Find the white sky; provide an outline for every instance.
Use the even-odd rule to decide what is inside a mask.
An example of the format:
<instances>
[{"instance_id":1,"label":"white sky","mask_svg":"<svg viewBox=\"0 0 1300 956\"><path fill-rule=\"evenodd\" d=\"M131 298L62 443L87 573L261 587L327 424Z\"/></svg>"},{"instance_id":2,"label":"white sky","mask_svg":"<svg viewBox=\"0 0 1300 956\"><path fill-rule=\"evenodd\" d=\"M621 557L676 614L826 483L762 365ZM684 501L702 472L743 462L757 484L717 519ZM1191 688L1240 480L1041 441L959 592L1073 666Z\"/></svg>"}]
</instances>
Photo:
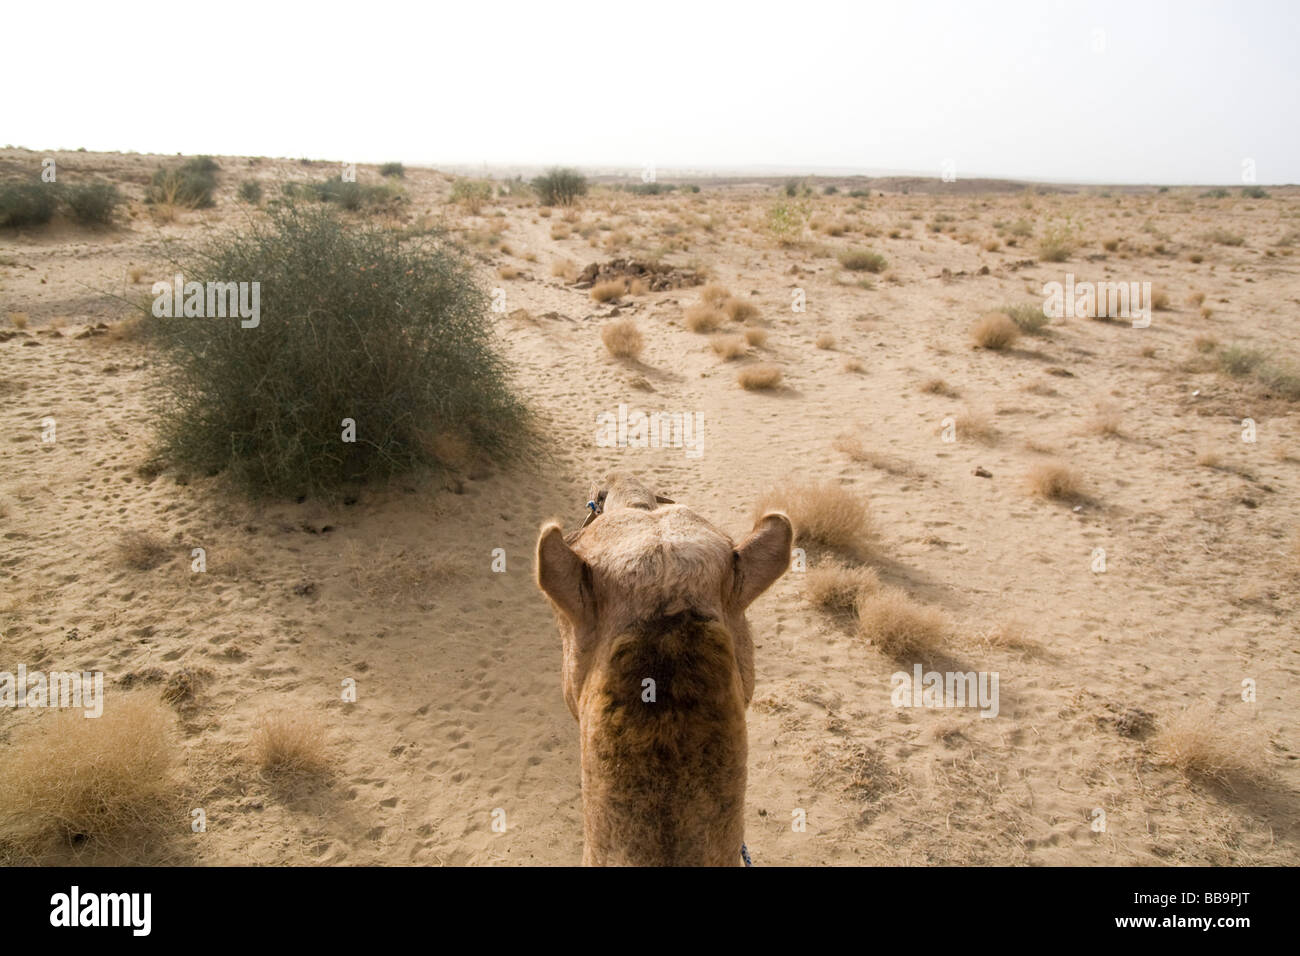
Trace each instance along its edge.
<instances>
[{"instance_id":1,"label":"white sky","mask_svg":"<svg viewBox=\"0 0 1300 956\"><path fill-rule=\"evenodd\" d=\"M861 2L657 2L409 3L201 3L75 0L70 4L12 3L5 10L5 94L0 110L0 144L45 148L265 155L366 162L532 164L682 168L860 169L938 175L947 159L960 177L987 175L1086 182L1241 183L1243 160L1253 159L1259 183L1300 182L1300 2L1285 0L1074 2Z\"/></svg>"}]
</instances>

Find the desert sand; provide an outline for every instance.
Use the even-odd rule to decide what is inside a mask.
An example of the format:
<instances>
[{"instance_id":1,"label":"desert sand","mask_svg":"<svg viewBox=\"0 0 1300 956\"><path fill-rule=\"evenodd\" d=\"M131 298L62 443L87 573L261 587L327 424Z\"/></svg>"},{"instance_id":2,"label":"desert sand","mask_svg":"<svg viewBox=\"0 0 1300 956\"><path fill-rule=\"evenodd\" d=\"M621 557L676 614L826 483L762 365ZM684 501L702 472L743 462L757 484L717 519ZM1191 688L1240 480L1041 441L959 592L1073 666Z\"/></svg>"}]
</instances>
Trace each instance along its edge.
<instances>
[{"instance_id":1,"label":"desert sand","mask_svg":"<svg viewBox=\"0 0 1300 956\"><path fill-rule=\"evenodd\" d=\"M505 290L495 326L521 392L544 424L547 455L535 466L368 487L352 502L246 501L213 476L182 473L154 459L149 405L159 358L129 334L130 305L171 272L159 241L194 238L260 213L236 198L237 183L336 176L337 163L224 157L216 207L156 222L143 191L161 156L0 150L3 172L33 171L50 154L64 171L115 180L131 200L115 227L96 230L64 223L0 233L0 427L0 668L103 670L110 691L173 688L184 805L206 811L207 832L191 833L188 812L155 838L117 846L56 846L24 861L216 864L576 865L581 858L582 821L577 728L560 695L560 640L531 573L537 529L549 517L578 526L594 477L626 469L740 538L752 526L754 504L782 479L833 480L867 501L878 535L866 565L953 623L937 669L999 673L1000 713L893 706L890 675L910 668L860 637L849 614L827 613L807 600L801 571L789 572L749 610L758 674L750 716L746 844L760 865L1297 864L1300 402L1215 366L1213 349L1241 342L1300 357L1300 275L1292 244L1300 227L1300 188L1271 188L1265 199L1204 197L1204 190L881 181L788 199L779 183L738 181L652 196L596 186L570 210L543 211L532 198L493 197L476 213L449 201L453 176L408 166L395 224L444 224L479 257L484 287ZM699 286L630 294L603 305L551 266L622 258L657 259L706 274L758 313L723 330L765 329L766 341L727 361L683 321ZM1066 317L1000 351L973 347L970 328L992 309L1043 302L1043 286L1069 273L1081 281L1151 281L1168 299L1149 325ZM316 713L327 738L329 770L288 784L263 773L249 751L258 715L288 709ZM703 414L702 450L599 447L597 415L631 409ZM1247 764L1210 775L1171 758L1160 734L1192 708ZM1031 495L1027 476L1043 462L1065 462L1086 492L1068 503ZM1049 263L1011 225L1024 219L1035 234L1068 218L1078 229L1068 259ZM638 360L610 356L599 334L611 317L634 319L646 345ZM121 539L134 531L166 543L158 565L142 571L122 562ZM764 226L776 202L802 203L809 222L784 246ZM737 371L762 362L782 369L781 388L754 392L737 386ZM0 748L48 715L0 708ZM878 274L841 269L836 254L870 248L888 261ZM191 572L192 548L206 549L207 572ZM57 441L41 441L43 419L57 420ZM347 678L356 681L356 703L339 699Z\"/></svg>"}]
</instances>

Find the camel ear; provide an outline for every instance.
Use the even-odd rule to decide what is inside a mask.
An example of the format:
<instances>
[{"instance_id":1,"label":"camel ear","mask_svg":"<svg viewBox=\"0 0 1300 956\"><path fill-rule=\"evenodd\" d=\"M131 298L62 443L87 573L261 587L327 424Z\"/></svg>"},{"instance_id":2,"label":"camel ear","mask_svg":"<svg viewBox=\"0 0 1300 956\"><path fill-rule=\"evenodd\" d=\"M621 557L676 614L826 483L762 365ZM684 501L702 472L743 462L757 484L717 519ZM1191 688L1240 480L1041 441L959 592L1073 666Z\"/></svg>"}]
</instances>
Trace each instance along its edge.
<instances>
[{"instance_id":1,"label":"camel ear","mask_svg":"<svg viewBox=\"0 0 1300 956\"><path fill-rule=\"evenodd\" d=\"M669 504L676 502L672 499L668 498L661 495L656 494L655 497L656 503L661 504Z\"/></svg>"},{"instance_id":2,"label":"camel ear","mask_svg":"<svg viewBox=\"0 0 1300 956\"><path fill-rule=\"evenodd\" d=\"M538 586L559 609L575 623L582 623L594 607L594 594L589 566L565 543L560 527L556 523L543 527L537 546L536 574Z\"/></svg>"},{"instance_id":3,"label":"camel ear","mask_svg":"<svg viewBox=\"0 0 1300 956\"><path fill-rule=\"evenodd\" d=\"M755 600L787 570L790 562L793 533L791 522L785 514L772 511L759 519L750 535L738 546L734 554L735 574L734 590L742 610Z\"/></svg>"}]
</instances>

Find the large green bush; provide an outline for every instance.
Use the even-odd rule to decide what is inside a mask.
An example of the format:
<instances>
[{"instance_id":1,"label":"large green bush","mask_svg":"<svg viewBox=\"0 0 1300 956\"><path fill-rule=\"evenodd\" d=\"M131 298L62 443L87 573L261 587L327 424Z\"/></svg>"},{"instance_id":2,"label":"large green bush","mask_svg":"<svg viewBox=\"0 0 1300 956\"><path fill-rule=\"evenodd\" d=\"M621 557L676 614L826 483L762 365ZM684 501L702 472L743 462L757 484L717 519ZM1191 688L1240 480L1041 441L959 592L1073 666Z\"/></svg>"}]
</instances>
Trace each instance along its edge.
<instances>
[{"instance_id":1,"label":"large green bush","mask_svg":"<svg viewBox=\"0 0 1300 956\"><path fill-rule=\"evenodd\" d=\"M531 185L536 192L540 203L546 206L560 205L565 206L571 205L576 198L586 195L588 187L587 179L574 169L556 167L549 170L543 175L534 179Z\"/></svg>"},{"instance_id":2,"label":"large green bush","mask_svg":"<svg viewBox=\"0 0 1300 956\"><path fill-rule=\"evenodd\" d=\"M214 205L213 193L217 187L216 173L220 167L210 156L193 157L177 167L161 168L153 174L146 196L148 202L164 205L176 205L194 208L207 208Z\"/></svg>"},{"instance_id":3,"label":"large green bush","mask_svg":"<svg viewBox=\"0 0 1300 956\"><path fill-rule=\"evenodd\" d=\"M81 224L107 225L112 223L116 209L124 200L116 186L106 182L91 182L93 183L74 184L66 188L63 198L74 219Z\"/></svg>"},{"instance_id":4,"label":"large green bush","mask_svg":"<svg viewBox=\"0 0 1300 956\"><path fill-rule=\"evenodd\" d=\"M38 179L31 179L8 182L0 186L0 227L18 227L48 223L53 216L60 198L57 184L44 182Z\"/></svg>"},{"instance_id":5,"label":"large green bush","mask_svg":"<svg viewBox=\"0 0 1300 956\"><path fill-rule=\"evenodd\" d=\"M164 351L169 371L160 412L160 436L164 454L177 464L209 472L224 470L253 491L287 494L326 491L347 481L388 475L423 466L435 468L513 459L530 445L527 411L510 389L506 365L494 349L487 299L459 251L439 236L405 237L392 231L346 222L330 206L274 203L266 222L258 221L178 259L185 281L260 282L260 323L247 329L238 318L148 318L145 325ZM345 418L355 421L355 442L344 441Z\"/></svg>"}]
</instances>

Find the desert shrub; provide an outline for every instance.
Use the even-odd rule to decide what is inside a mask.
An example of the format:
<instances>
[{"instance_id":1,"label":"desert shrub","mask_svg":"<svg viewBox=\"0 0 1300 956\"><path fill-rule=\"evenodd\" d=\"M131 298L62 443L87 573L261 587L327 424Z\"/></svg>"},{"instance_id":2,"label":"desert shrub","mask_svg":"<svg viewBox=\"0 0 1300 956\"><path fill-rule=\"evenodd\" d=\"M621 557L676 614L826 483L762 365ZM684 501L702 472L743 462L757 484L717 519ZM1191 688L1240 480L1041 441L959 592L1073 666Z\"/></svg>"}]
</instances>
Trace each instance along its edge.
<instances>
[{"instance_id":1,"label":"desert shrub","mask_svg":"<svg viewBox=\"0 0 1300 956\"><path fill-rule=\"evenodd\" d=\"M780 246L788 246L798 242L803 233L806 215L806 211L802 205L797 203L782 203L778 202L769 207L765 217L765 227Z\"/></svg>"},{"instance_id":2,"label":"desert shrub","mask_svg":"<svg viewBox=\"0 0 1300 956\"><path fill-rule=\"evenodd\" d=\"M261 201L263 194L263 189L261 183L255 180L246 180L240 184L238 191L239 198L244 202L255 205Z\"/></svg>"},{"instance_id":3,"label":"desert shrub","mask_svg":"<svg viewBox=\"0 0 1300 956\"><path fill-rule=\"evenodd\" d=\"M398 162L390 162L382 164L379 168L379 172L382 177L391 177L404 178L404 167L402 163Z\"/></svg>"},{"instance_id":4,"label":"desert shrub","mask_svg":"<svg viewBox=\"0 0 1300 956\"><path fill-rule=\"evenodd\" d=\"M1245 186L1241 190L1241 194L1244 198L1257 199L1264 199L1269 197L1269 193L1261 187L1256 185Z\"/></svg>"},{"instance_id":5,"label":"desert shrub","mask_svg":"<svg viewBox=\"0 0 1300 956\"><path fill-rule=\"evenodd\" d=\"M56 184L42 182L38 178L26 181L13 181L0 186L0 227L19 227L44 224L50 221L56 211L58 199Z\"/></svg>"},{"instance_id":6,"label":"desert shrub","mask_svg":"<svg viewBox=\"0 0 1300 956\"><path fill-rule=\"evenodd\" d=\"M209 157L195 157L176 167L158 169L153 175L146 196L147 201L158 205L181 206L192 208L207 208L214 205L213 194L217 186L216 173L220 167Z\"/></svg>"},{"instance_id":7,"label":"desert shrub","mask_svg":"<svg viewBox=\"0 0 1300 956\"><path fill-rule=\"evenodd\" d=\"M887 265L887 261L883 255L872 251L864 250L845 250L838 255L838 260L843 267L851 271L865 271L873 273L883 272Z\"/></svg>"},{"instance_id":8,"label":"desert shrub","mask_svg":"<svg viewBox=\"0 0 1300 956\"><path fill-rule=\"evenodd\" d=\"M510 460L528 444L527 413L508 385L506 365L494 350L486 296L463 255L435 231L411 235L345 222L328 207L277 203L266 222L255 222L188 253L177 265L188 281L260 282L260 323L247 329L238 318L149 318L149 332L161 345L170 370L159 413L161 446L171 459L203 471L224 470L251 491L290 493L327 490L344 481L382 476L420 467L446 467L436 452L445 435L454 435L486 458ZM354 422L355 441L343 441L344 418Z\"/></svg>"},{"instance_id":9,"label":"desert shrub","mask_svg":"<svg viewBox=\"0 0 1300 956\"><path fill-rule=\"evenodd\" d=\"M749 328L744 331L744 337L747 344L753 347L761 348L766 345L768 334L766 330L759 328Z\"/></svg>"},{"instance_id":10,"label":"desert shrub","mask_svg":"<svg viewBox=\"0 0 1300 956\"><path fill-rule=\"evenodd\" d=\"M1038 250L1039 260L1046 262L1062 262L1067 260L1075 249L1076 245L1074 231L1067 225L1052 225L1047 228L1039 241Z\"/></svg>"},{"instance_id":11,"label":"desert shrub","mask_svg":"<svg viewBox=\"0 0 1300 956\"><path fill-rule=\"evenodd\" d=\"M534 179L531 184L538 197L540 203L545 206L569 206L579 197L586 195L588 187L587 179L574 169L569 168L553 167L541 176Z\"/></svg>"},{"instance_id":12,"label":"desert shrub","mask_svg":"<svg viewBox=\"0 0 1300 956\"><path fill-rule=\"evenodd\" d=\"M1018 304L1004 307L1000 311L1013 321L1020 331L1029 334L1040 334L1050 321L1049 317L1044 314L1042 306L1035 304Z\"/></svg>"},{"instance_id":13,"label":"desert shrub","mask_svg":"<svg viewBox=\"0 0 1300 956\"><path fill-rule=\"evenodd\" d=\"M1217 199L1228 198L1229 194L1228 190L1224 188L1215 188L1199 194L1201 198L1212 198Z\"/></svg>"},{"instance_id":14,"label":"desert shrub","mask_svg":"<svg viewBox=\"0 0 1300 956\"><path fill-rule=\"evenodd\" d=\"M211 156L201 155L186 160L180 167L182 171L193 174L213 176L221 169L219 165Z\"/></svg>"},{"instance_id":15,"label":"desert shrub","mask_svg":"<svg viewBox=\"0 0 1300 956\"><path fill-rule=\"evenodd\" d=\"M352 181L345 181L340 177L314 182L287 182L283 188L286 197L290 199L305 199L334 204L347 211L375 210L394 205L400 200L400 191L395 186L375 184L365 184Z\"/></svg>"},{"instance_id":16,"label":"desert shrub","mask_svg":"<svg viewBox=\"0 0 1300 956\"><path fill-rule=\"evenodd\" d=\"M673 185L656 182L651 182L647 183L624 184L619 187L622 190L637 195L658 195L671 193L677 188Z\"/></svg>"},{"instance_id":17,"label":"desert shrub","mask_svg":"<svg viewBox=\"0 0 1300 956\"><path fill-rule=\"evenodd\" d=\"M62 197L76 221L83 224L107 225L112 223L117 206L123 202L123 197L115 185L104 182L71 185L65 189Z\"/></svg>"},{"instance_id":18,"label":"desert shrub","mask_svg":"<svg viewBox=\"0 0 1300 956\"><path fill-rule=\"evenodd\" d=\"M977 321L972 330L972 339L978 347L991 350L1001 350L1011 347L1019 337L1021 331L1019 325L1001 311L987 314Z\"/></svg>"},{"instance_id":19,"label":"desert shrub","mask_svg":"<svg viewBox=\"0 0 1300 956\"><path fill-rule=\"evenodd\" d=\"M1217 228L1199 236L1202 240L1216 244L1225 245L1235 247L1244 245L1245 240L1242 236L1228 232L1227 230L1221 228Z\"/></svg>"},{"instance_id":20,"label":"desert shrub","mask_svg":"<svg viewBox=\"0 0 1300 956\"><path fill-rule=\"evenodd\" d=\"M1293 363L1261 349L1234 344L1219 350L1217 357L1220 371L1235 379L1250 379L1267 391L1290 401L1300 401L1300 369ZM1197 346L1203 352L1212 352L1217 343Z\"/></svg>"},{"instance_id":21,"label":"desert shrub","mask_svg":"<svg viewBox=\"0 0 1300 956\"><path fill-rule=\"evenodd\" d=\"M633 320L623 319L604 325L601 330L601 340L611 355L620 358L637 359L644 349L644 339Z\"/></svg>"},{"instance_id":22,"label":"desert shrub","mask_svg":"<svg viewBox=\"0 0 1300 956\"><path fill-rule=\"evenodd\" d=\"M492 183L483 180L465 179L459 179L453 184L450 200L465 207L471 213L477 215L481 209L492 197Z\"/></svg>"},{"instance_id":23,"label":"desert shrub","mask_svg":"<svg viewBox=\"0 0 1300 956\"><path fill-rule=\"evenodd\" d=\"M1252 374L1263 365L1267 357L1263 351L1235 344L1221 350L1219 357L1219 363L1223 372L1234 378L1242 378Z\"/></svg>"}]
</instances>

